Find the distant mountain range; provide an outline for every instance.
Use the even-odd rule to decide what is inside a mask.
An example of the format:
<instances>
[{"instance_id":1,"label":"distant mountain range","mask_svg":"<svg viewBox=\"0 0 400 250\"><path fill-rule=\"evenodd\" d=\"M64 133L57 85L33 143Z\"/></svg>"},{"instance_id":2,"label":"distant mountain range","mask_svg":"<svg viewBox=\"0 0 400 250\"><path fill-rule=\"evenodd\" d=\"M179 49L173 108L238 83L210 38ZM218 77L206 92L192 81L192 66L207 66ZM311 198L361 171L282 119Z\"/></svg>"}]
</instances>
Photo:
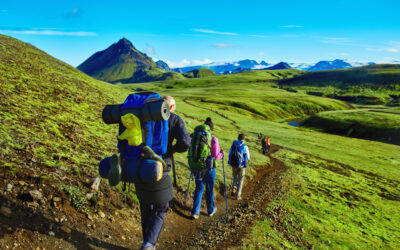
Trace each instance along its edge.
<instances>
[{"instance_id":1,"label":"distant mountain range","mask_svg":"<svg viewBox=\"0 0 400 250\"><path fill-rule=\"evenodd\" d=\"M315 64L305 63L294 63L280 62L273 65L264 61L259 62L255 60L248 59L231 62L215 62L207 64L177 68L171 69L167 63L161 60L154 62L150 57L136 49L130 41L124 38L113 44L106 49L95 53L76 68L95 78L112 83L130 83L156 81L171 79L183 79L186 77L193 78L213 76L214 72L217 74L225 74L238 73L243 71L258 70L299 69L309 71L316 71L349 68L376 64L373 62L351 62L339 59L331 61L320 61ZM208 69L198 71L198 69Z\"/></svg>"},{"instance_id":2,"label":"distant mountain range","mask_svg":"<svg viewBox=\"0 0 400 250\"><path fill-rule=\"evenodd\" d=\"M201 65L183 67L179 68L173 68L172 70L176 72L184 73L200 68L207 68L212 69L215 73L220 74L238 73L239 72L249 70L266 69L270 70L275 69L299 69L309 71L316 71L334 69L349 68L376 64L373 62L349 62L344 60L338 59L331 61L320 61L315 64L307 63L293 63L281 62L277 64L273 65L262 61L259 63L254 60L246 59L244 60L231 62L213 63Z\"/></svg>"}]
</instances>

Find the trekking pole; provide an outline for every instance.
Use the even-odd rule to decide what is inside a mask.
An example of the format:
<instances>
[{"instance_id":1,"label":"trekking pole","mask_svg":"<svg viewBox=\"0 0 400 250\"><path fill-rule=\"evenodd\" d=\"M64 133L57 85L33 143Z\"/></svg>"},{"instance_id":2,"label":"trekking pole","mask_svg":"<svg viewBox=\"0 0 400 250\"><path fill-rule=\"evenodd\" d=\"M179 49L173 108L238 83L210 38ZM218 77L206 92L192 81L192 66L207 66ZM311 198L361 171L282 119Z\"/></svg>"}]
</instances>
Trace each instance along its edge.
<instances>
[{"instance_id":1,"label":"trekking pole","mask_svg":"<svg viewBox=\"0 0 400 250\"><path fill-rule=\"evenodd\" d=\"M187 198L189 190L191 179L192 179L193 171L191 171L190 174L188 185L186 192L185 201L185 205L187 202Z\"/></svg>"},{"instance_id":2,"label":"trekking pole","mask_svg":"<svg viewBox=\"0 0 400 250\"><path fill-rule=\"evenodd\" d=\"M225 192L226 206L226 213L228 213L228 206L227 195L226 180L225 176L224 163L224 155L222 158L223 167L224 183Z\"/></svg>"},{"instance_id":3,"label":"trekking pole","mask_svg":"<svg viewBox=\"0 0 400 250\"><path fill-rule=\"evenodd\" d=\"M176 173L175 166L174 156L172 154L171 158L172 164L173 176L174 182L174 186L177 187Z\"/></svg>"}]
</instances>

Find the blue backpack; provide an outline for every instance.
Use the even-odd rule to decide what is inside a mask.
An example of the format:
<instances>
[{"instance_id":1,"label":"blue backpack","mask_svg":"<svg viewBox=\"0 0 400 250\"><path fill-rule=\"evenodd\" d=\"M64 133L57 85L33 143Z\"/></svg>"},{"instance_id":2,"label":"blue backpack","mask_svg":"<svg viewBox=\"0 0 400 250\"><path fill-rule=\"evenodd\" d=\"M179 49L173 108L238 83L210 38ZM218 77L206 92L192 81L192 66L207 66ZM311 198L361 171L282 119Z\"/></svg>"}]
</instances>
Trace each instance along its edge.
<instances>
[{"instance_id":1,"label":"blue backpack","mask_svg":"<svg viewBox=\"0 0 400 250\"><path fill-rule=\"evenodd\" d=\"M140 158L142 153L142 148L147 145L157 154L160 156L164 155L167 151L168 141L168 120L161 121L151 121L141 124L142 130L143 141L142 145L136 146L130 146L126 140L119 140L118 145L122 158ZM157 99L161 99L160 95L156 93L148 92L144 92L142 93L132 94L127 97L125 101L121 106L121 110L128 108L140 108L147 102L151 100ZM121 124L119 126L119 134L121 134L126 128Z\"/></svg>"},{"instance_id":2,"label":"blue backpack","mask_svg":"<svg viewBox=\"0 0 400 250\"><path fill-rule=\"evenodd\" d=\"M229 157L228 163L233 167L246 167L246 156L245 143L239 140L235 140L237 141L234 141L231 147Z\"/></svg>"}]
</instances>

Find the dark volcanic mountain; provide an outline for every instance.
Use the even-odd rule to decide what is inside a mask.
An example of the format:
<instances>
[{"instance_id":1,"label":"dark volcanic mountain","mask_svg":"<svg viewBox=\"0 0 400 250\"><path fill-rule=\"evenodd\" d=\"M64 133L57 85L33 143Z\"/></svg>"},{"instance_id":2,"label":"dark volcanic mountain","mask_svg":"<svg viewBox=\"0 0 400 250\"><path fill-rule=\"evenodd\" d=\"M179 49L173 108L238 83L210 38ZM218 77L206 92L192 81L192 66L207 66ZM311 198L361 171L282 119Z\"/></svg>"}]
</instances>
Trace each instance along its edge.
<instances>
[{"instance_id":1,"label":"dark volcanic mountain","mask_svg":"<svg viewBox=\"0 0 400 250\"><path fill-rule=\"evenodd\" d=\"M292 68L288 63L284 62L279 62L279 63L267 68L264 69L268 70L272 70L287 69L292 69Z\"/></svg>"},{"instance_id":2,"label":"dark volcanic mountain","mask_svg":"<svg viewBox=\"0 0 400 250\"><path fill-rule=\"evenodd\" d=\"M168 71L172 71L170 67L169 67L167 63L161 60L158 60L156 63L157 66L162 69Z\"/></svg>"},{"instance_id":3,"label":"dark volcanic mountain","mask_svg":"<svg viewBox=\"0 0 400 250\"><path fill-rule=\"evenodd\" d=\"M127 83L132 82L145 82L149 81L162 80L175 77L180 78L178 74L165 71L157 67L156 63L149 57L135 48L130 41L125 38L123 38L106 49L96 53L90 57L80 65L77 68L87 74L100 80L107 81L112 83L119 82Z\"/></svg>"}]
</instances>

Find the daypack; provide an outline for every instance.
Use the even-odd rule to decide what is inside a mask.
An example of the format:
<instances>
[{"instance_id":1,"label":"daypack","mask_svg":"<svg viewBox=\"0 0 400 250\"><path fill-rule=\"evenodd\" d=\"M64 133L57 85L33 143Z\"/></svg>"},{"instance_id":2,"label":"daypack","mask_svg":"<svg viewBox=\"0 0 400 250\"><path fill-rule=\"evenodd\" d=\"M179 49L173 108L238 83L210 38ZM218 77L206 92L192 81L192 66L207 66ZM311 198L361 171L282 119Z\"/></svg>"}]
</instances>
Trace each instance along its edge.
<instances>
[{"instance_id":1,"label":"daypack","mask_svg":"<svg viewBox=\"0 0 400 250\"><path fill-rule=\"evenodd\" d=\"M229 157L229 161L228 163L233 167L241 167L245 164L242 163L245 162L245 153L246 155L245 147L245 143L241 141L237 140L236 142L235 140L231 148Z\"/></svg>"},{"instance_id":2,"label":"daypack","mask_svg":"<svg viewBox=\"0 0 400 250\"><path fill-rule=\"evenodd\" d=\"M207 168L207 159L211 154L211 130L208 125L202 124L195 127L192 137L191 144L188 153L188 158L189 166L191 170L203 170Z\"/></svg>"}]
</instances>

